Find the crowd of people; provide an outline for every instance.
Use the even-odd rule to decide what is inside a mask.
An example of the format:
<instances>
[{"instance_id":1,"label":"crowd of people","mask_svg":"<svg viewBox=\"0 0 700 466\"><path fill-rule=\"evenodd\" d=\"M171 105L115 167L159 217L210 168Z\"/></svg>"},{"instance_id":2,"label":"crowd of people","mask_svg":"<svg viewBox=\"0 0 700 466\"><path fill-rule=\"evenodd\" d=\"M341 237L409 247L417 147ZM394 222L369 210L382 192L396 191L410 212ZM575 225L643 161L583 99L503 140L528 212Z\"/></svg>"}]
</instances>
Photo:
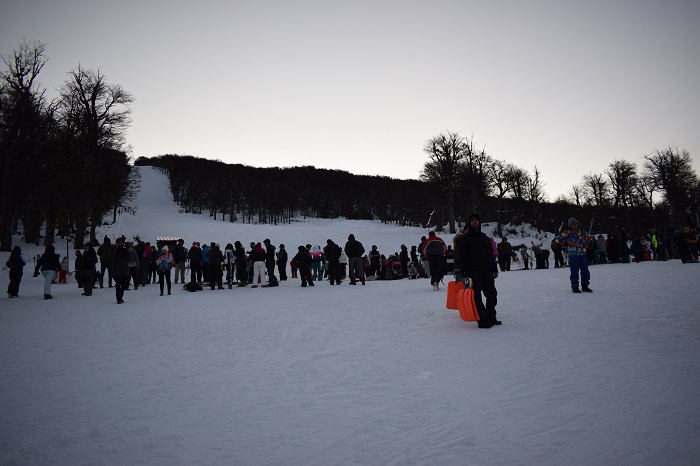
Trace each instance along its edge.
<instances>
[{"instance_id":1,"label":"crowd of people","mask_svg":"<svg viewBox=\"0 0 700 466\"><path fill-rule=\"evenodd\" d=\"M230 287L273 287L290 277L300 279L302 287L313 286L319 282L328 281L330 285L339 285L348 279L350 285L365 284L367 280L383 280L429 278L433 290L438 290L445 274L453 274L458 280L466 278L469 286L485 295L487 303L481 306L485 316L483 325L495 322L495 287L482 272L488 269L488 275L495 277L501 272L511 271L511 264L521 264L525 270L549 268L550 250L532 241L529 248L524 244L512 246L504 236L498 244L481 232L481 219L474 213L461 232L457 234L449 245L432 231L417 244L409 248L402 244L397 252L385 255L374 244L369 251L351 233L343 247L328 239L325 246L299 245L296 251L288 253L284 243L276 247L267 238L262 242L250 242L247 250L240 241L227 244L224 249L216 242L202 244L196 241L187 249L183 238L169 246L164 242L127 241L123 235L113 243L107 235L99 246L86 243L81 250L76 250L73 275L84 296L91 296L94 288L115 287L117 303L124 303L124 291L158 283L161 296L172 294L172 279L190 291L202 290L204 286L221 290L226 283ZM593 236L579 229L577 220L572 217L566 230L555 236L550 245L555 268L569 267L571 271L571 287L574 292L591 292L588 264L624 263L679 258L684 263L697 261L697 230L690 221L685 228L669 230L663 238L652 228L645 234L631 238L625 233ZM51 284L66 284L69 267L67 257L62 260L50 243L36 262L34 277L44 276L44 299L52 299ZM6 264L10 272L10 281L7 292L10 299L18 297L25 261L17 245ZM473 253L478 242L482 242L483 257ZM480 264L478 273L472 271L475 263Z\"/></svg>"}]
</instances>

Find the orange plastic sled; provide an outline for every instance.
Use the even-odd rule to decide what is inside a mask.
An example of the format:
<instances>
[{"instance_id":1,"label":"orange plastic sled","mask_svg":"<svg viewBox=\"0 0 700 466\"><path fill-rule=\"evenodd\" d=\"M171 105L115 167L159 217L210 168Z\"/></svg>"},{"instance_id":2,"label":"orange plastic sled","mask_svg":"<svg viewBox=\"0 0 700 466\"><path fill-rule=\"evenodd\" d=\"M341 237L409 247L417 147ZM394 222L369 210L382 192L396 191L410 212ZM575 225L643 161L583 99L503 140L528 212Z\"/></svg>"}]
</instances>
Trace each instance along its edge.
<instances>
[{"instance_id":1,"label":"orange plastic sled","mask_svg":"<svg viewBox=\"0 0 700 466\"><path fill-rule=\"evenodd\" d=\"M467 288L458 291L458 308L460 316L463 320L468 322L479 321L479 317L474 300L474 293L471 288Z\"/></svg>"},{"instance_id":2,"label":"orange plastic sled","mask_svg":"<svg viewBox=\"0 0 700 466\"><path fill-rule=\"evenodd\" d=\"M449 281L447 288L447 295L446 308L453 310L458 310L458 292L465 287L463 285L461 282L453 281Z\"/></svg>"}]
</instances>

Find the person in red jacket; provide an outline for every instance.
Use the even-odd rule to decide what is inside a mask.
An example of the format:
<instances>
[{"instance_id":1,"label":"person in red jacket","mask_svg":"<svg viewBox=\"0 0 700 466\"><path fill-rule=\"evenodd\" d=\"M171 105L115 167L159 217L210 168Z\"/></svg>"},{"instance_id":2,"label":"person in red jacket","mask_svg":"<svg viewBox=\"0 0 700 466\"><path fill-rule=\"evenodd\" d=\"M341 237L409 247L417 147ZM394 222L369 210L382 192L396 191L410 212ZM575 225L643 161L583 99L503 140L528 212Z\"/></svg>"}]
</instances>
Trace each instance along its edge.
<instances>
[{"instance_id":1,"label":"person in red jacket","mask_svg":"<svg viewBox=\"0 0 700 466\"><path fill-rule=\"evenodd\" d=\"M423 251L423 255L428 258L429 270L429 276L434 290L437 291L444 274L445 266L445 253L447 249L446 243L441 238L437 237L434 231L430 231L427 239L422 244L420 249Z\"/></svg>"}]
</instances>

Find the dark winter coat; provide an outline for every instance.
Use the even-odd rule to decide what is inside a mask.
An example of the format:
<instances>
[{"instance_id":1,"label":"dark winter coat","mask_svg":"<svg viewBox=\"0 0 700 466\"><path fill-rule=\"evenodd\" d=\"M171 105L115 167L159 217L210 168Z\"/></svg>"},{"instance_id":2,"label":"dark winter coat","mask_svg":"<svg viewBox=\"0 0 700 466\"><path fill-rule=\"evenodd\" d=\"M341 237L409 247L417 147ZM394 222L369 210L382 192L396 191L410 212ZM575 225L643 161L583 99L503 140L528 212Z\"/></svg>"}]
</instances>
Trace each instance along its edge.
<instances>
[{"instance_id":1,"label":"dark winter coat","mask_svg":"<svg viewBox=\"0 0 700 466\"><path fill-rule=\"evenodd\" d=\"M459 256L457 259L458 267L463 277L475 277L482 276L487 273L497 273L498 269L493 257L493 253L491 241L484 232L469 229L467 233L460 235L458 252Z\"/></svg>"},{"instance_id":2,"label":"dark winter coat","mask_svg":"<svg viewBox=\"0 0 700 466\"><path fill-rule=\"evenodd\" d=\"M113 260L114 250L115 247L107 237L105 241L98 249L97 254L99 257L101 263L107 265L111 264Z\"/></svg>"},{"instance_id":3,"label":"dark winter coat","mask_svg":"<svg viewBox=\"0 0 700 466\"><path fill-rule=\"evenodd\" d=\"M208 254L209 258L209 262L208 264L210 268L220 268L223 262L223 254L218 246L214 246L209 249Z\"/></svg>"},{"instance_id":4,"label":"dark winter coat","mask_svg":"<svg viewBox=\"0 0 700 466\"><path fill-rule=\"evenodd\" d=\"M35 271L48 271L46 270L60 271L61 269L60 260L59 255L55 253L55 248L52 244L46 245L45 252L41 256L37 262L36 266Z\"/></svg>"},{"instance_id":5,"label":"dark winter coat","mask_svg":"<svg viewBox=\"0 0 700 466\"><path fill-rule=\"evenodd\" d=\"M179 243L174 246L173 251L173 259L174 263L177 263L186 262L187 256L187 250L184 246Z\"/></svg>"},{"instance_id":6,"label":"dark winter coat","mask_svg":"<svg viewBox=\"0 0 700 466\"><path fill-rule=\"evenodd\" d=\"M129 271L129 256L127 248L125 246L120 248L115 248L114 253L111 269L111 273L112 277L117 278L126 278L130 276Z\"/></svg>"},{"instance_id":7,"label":"dark winter coat","mask_svg":"<svg viewBox=\"0 0 700 466\"><path fill-rule=\"evenodd\" d=\"M348 240L345 246L344 250L346 254L349 259L361 257L364 254L365 250L361 242L356 240L353 234L348 236Z\"/></svg>"},{"instance_id":8,"label":"dark winter coat","mask_svg":"<svg viewBox=\"0 0 700 466\"><path fill-rule=\"evenodd\" d=\"M294 256L294 260L297 268L301 270L309 270L311 267L311 257L309 253L306 249L302 250L300 249L298 253Z\"/></svg>"},{"instance_id":9,"label":"dark winter coat","mask_svg":"<svg viewBox=\"0 0 700 466\"><path fill-rule=\"evenodd\" d=\"M275 264L275 254L276 248L273 244L266 243L265 245L266 253L266 257L265 261L267 266L274 266Z\"/></svg>"},{"instance_id":10,"label":"dark winter coat","mask_svg":"<svg viewBox=\"0 0 700 466\"><path fill-rule=\"evenodd\" d=\"M340 259L341 251L340 247L332 241L329 241L323 250L326 259L329 263L333 263L338 264Z\"/></svg>"},{"instance_id":11,"label":"dark winter coat","mask_svg":"<svg viewBox=\"0 0 700 466\"><path fill-rule=\"evenodd\" d=\"M288 255L286 250L285 248L281 246L279 251L278 251L276 256L279 263L287 263L288 259Z\"/></svg>"},{"instance_id":12,"label":"dark winter coat","mask_svg":"<svg viewBox=\"0 0 700 466\"><path fill-rule=\"evenodd\" d=\"M202 254L202 250L198 247L194 246L189 250L188 257L191 263L194 262L201 263L202 259L203 259Z\"/></svg>"},{"instance_id":13,"label":"dark winter coat","mask_svg":"<svg viewBox=\"0 0 700 466\"><path fill-rule=\"evenodd\" d=\"M12 251L10 257L6 263L6 266L11 270L22 270L26 263L23 259L21 253L21 249L17 246L15 246Z\"/></svg>"},{"instance_id":14,"label":"dark winter coat","mask_svg":"<svg viewBox=\"0 0 700 466\"><path fill-rule=\"evenodd\" d=\"M237 267L241 267L244 269L247 262L247 257L246 252L242 245L237 242L235 247L234 254Z\"/></svg>"}]
</instances>

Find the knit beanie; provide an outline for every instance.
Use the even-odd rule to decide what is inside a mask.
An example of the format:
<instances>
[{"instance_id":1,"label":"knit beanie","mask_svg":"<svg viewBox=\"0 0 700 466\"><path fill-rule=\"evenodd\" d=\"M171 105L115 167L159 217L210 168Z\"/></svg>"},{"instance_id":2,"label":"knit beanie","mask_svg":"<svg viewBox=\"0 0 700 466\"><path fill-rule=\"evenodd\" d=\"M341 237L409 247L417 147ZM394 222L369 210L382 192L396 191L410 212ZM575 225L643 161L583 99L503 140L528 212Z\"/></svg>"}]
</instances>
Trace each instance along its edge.
<instances>
[{"instance_id":1,"label":"knit beanie","mask_svg":"<svg viewBox=\"0 0 700 466\"><path fill-rule=\"evenodd\" d=\"M568 225L570 228L573 224L577 224L579 223L578 220L573 217L571 217L568 221Z\"/></svg>"}]
</instances>

